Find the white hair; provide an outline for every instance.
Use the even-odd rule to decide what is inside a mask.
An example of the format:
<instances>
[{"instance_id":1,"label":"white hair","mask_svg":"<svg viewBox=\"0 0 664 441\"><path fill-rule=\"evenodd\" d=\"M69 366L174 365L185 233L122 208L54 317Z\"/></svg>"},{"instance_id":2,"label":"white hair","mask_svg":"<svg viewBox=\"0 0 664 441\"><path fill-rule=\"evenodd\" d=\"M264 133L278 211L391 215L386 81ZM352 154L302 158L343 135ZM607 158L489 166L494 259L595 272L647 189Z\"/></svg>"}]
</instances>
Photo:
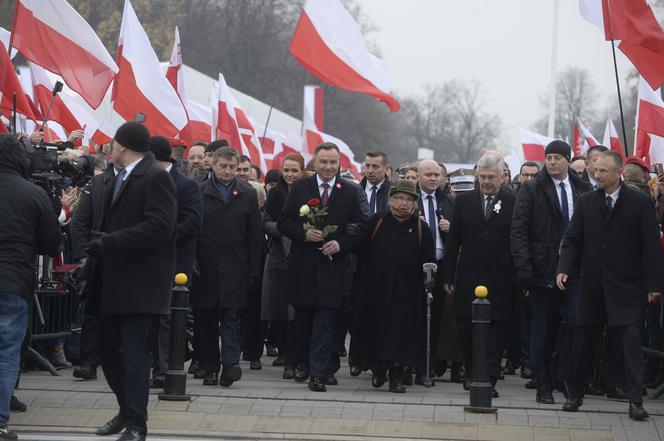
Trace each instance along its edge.
<instances>
[{"instance_id":1,"label":"white hair","mask_svg":"<svg viewBox=\"0 0 664 441\"><path fill-rule=\"evenodd\" d=\"M491 152L487 152L481 156L477 163L477 168L496 168L501 175L502 175L505 165L504 159L499 155Z\"/></svg>"}]
</instances>

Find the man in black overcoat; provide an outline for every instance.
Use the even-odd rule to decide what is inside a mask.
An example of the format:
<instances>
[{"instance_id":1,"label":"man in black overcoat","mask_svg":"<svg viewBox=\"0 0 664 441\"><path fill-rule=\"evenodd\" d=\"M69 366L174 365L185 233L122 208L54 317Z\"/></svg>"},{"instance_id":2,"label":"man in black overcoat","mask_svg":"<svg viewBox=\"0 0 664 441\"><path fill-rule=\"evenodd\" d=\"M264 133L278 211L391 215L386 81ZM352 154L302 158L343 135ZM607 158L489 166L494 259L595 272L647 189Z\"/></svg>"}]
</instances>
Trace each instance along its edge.
<instances>
[{"instance_id":1,"label":"man in black overcoat","mask_svg":"<svg viewBox=\"0 0 664 441\"><path fill-rule=\"evenodd\" d=\"M488 298L491 302L491 320L488 349L489 378L494 387L493 396L498 396L495 386L501 367L501 356L511 312L516 279L510 248L510 232L514 200L513 192L502 185L504 161L497 153L486 152L478 161L477 174L480 188L458 195L455 201L453 220L447 239L443 265L444 269L445 290L453 296L453 305L457 321L458 341L466 366L466 379L463 386L468 388L472 370L472 349L473 345L471 311L475 288L480 285L488 287Z\"/></svg>"},{"instance_id":2,"label":"man in black overcoat","mask_svg":"<svg viewBox=\"0 0 664 441\"><path fill-rule=\"evenodd\" d=\"M379 151L371 151L366 153L365 158L364 177L360 183L363 191L365 192L370 211L370 215L387 212L388 207L388 202L390 189L392 185L387 174L389 165L386 153Z\"/></svg>"},{"instance_id":3,"label":"man in black overcoat","mask_svg":"<svg viewBox=\"0 0 664 441\"><path fill-rule=\"evenodd\" d=\"M202 208L199 187L192 179L182 174L171 157L172 149L169 140L161 136L153 136L150 142L150 151L155 155L155 163L169 173L176 185L178 201L178 208L176 230L176 262L174 275L184 273L190 279L195 258L196 242L201 229L202 221L201 215ZM170 330L170 313L156 319L151 330L149 342L152 357L153 371L150 386L154 388L163 388L168 367Z\"/></svg>"},{"instance_id":4,"label":"man in black overcoat","mask_svg":"<svg viewBox=\"0 0 664 441\"><path fill-rule=\"evenodd\" d=\"M618 153L606 150L595 162L595 177L598 189L579 198L575 212L563 241L556 282L561 290L565 289L570 274L580 269L579 301L573 348L568 400L562 408L566 411L577 411L582 404L583 392L588 370L593 361L595 345L605 325L620 335L624 357L624 368L628 385L630 419L641 420L649 416L642 406L643 372L643 356L640 333L647 302L659 299L664 283L664 264L660 247L659 228L650 196L621 183L622 159Z\"/></svg>"},{"instance_id":5,"label":"man in black overcoat","mask_svg":"<svg viewBox=\"0 0 664 441\"><path fill-rule=\"evenodd\" d=\"M434 248L433 252L438 265L442 270L442 261L445 251L445 245L453 216L454 200L450 194L442 190L442 184L446 179L444 168L432 160L423 160L418 167L418 191L420 196L418 202L418 211L420 218L426 222L432 235ZM431 353L430 368L435 365L434 361L441 332L442 321L445 298L442 277L437 277L433 292L433 300L431 306L431 336L430 341ZM417 360L416 369L415 384L424 385L426 365L425 360Z\"/></svg>"},{"instance_id":6,"label":"man in black overcoat","mask_svg":"<svg viewBox=\"0 0 664 441\"><path fill-rule=\"evenodd\" d=\"M296 309L295 319L298 344L298 355L302 364L298 378L310 377L309 388L313 391L325 392L325 383L334 383L332 373L328 371L336 345L337 317L343 301L345 274L347 268L348 252L361 242L366 229L366 221L360 202L361 191L358 185L337 176L340 162L340 151L334 143L323 143L316 148L314 159L316 175L294 182L278 221L278 229L292 241L288 261L289 301ZM304 226L306 219L300 215L300 209L312 198L318 199L323 207L328 207L328 213L324 220L324 225L337 226L336 231L325 238L320 230L314 228L305 231ZM345 226L357 223L357 232L351 235Z\"/></svg>"},{"instance_id":7,"label":"man in black overcoat","mask_svg":"<svg viewBox=\"0 0 664 441\"><path fill-rule=\"evenodd\" d=\"M248 292L255 290L260 279L262 235L260 227L260 217L256 191L252 186L236 178L236 171L239 161L239 154L231 147L221 147L215 151L212 160L212 175L201 187L203 210L203 225L197 247L198 274L194 274L191 299L191 303L196 312L197 325L200 337L200 366L204 379L202 384L211 386L218 384L228 387L241 378L240 360L241 340L240 313L246 305ZM220 360L219 336L221 336L222 348ZM221 366L222 372L218 374Z\"/></svg>"},{"instance_id":8,"label":"man in black overcoat","mask_svg":"<svg viewBox=\"0 0 664 441\"><path fill-rule=\"evenodd\" d=\"M575 321L578 286L578 271L575 271L565 293L557 289L555 281L561 240L573 215L575 204L579 196L590 190L590 185L584 182L569 168L571 152L570 146L562 140L554 140L545 149L545 165L534 180L525 181L519 191L512 222L511 241L512 252L521 289L527 290L532 311L530 345L530 361L535 372L537 388L536 402L554 405L552 390L557 382L562 389L568 380ZM551 362L554 349L558 352L558 364L552 369ZM558 336L556 348L556 331L560 322Z\"/></svg>"},{"instance_id":9,"label":"man in black overcoat","mask_svg":"<svg viewBox=\"0 0 664 441\"><path fill-rule=\"evenodd\" d=\"M155 164L153 154L148 151L150 136L148 130L140 123L128 122L118 128L112 144L112 162L122 167L113 179L104 180L103 191L95 191L92 196L103 196L103 204L92 201L94 227L99 226L98 234L92 233L95 238L83 247L89 257L87 264L95 265L86 309L99 317L99 326L97 350L106 379L117 398L120 409L119 414L96 431L97 435L111 435L127 427L119 440L145 440L150 371L148 347L148 333L155 316L169 314L175 255L177 207L176 189L171 176ZM98 206L103 211L99 214L93 212Z\"/></svg>"}]
</instances>

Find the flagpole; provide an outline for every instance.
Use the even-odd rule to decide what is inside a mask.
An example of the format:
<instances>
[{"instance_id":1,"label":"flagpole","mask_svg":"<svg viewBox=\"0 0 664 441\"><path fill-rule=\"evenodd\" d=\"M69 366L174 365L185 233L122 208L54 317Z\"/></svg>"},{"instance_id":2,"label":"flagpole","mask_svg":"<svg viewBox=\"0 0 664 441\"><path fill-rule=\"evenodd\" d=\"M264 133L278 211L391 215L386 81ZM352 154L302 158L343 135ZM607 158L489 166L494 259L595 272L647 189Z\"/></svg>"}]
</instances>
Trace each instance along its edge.
<instances>
[{"instance_id":1,"label":"flagpole","mask_svg":"<svg viewBox=\"0 0 664 441\"><path fill-rule=\"evenodd\" d=\"M619 82L619 78L617 66L615 46L615 40L612 39L611 42L612 51L614 68L618 98L621 121L623 140L623 144L625 152L625 157L629 157L626 134L625 122L622 103L620 86Z\"/></svg>"},{"instance_id":2,"label":"flagpole","mask_svg":"<svg viewBox=\"0 0 664 441\"><path fill-rule=\"evenodd\" d=\"M553 0L553 19L552 42L551 65L549 103L548 126L548 137L553 139L555 130L557 82L556 74L557 70L557 46L558 20L559 0Z\"/></svg>"},{"instance_id":3,"label":"flagpole","mask_svg":"<svg viewBox=\"0 0 664 441\"><path fill-rule=\"evenodd\" d=\"M263 137L265 139L268 128L271 116L271 115L281 82L285 68L287 62L289 57L289 51L287 51L284 57L278 74L276 87L275 88L271 99L269 105L269 110L264 128Z\"/></svg>"}]
</instances>

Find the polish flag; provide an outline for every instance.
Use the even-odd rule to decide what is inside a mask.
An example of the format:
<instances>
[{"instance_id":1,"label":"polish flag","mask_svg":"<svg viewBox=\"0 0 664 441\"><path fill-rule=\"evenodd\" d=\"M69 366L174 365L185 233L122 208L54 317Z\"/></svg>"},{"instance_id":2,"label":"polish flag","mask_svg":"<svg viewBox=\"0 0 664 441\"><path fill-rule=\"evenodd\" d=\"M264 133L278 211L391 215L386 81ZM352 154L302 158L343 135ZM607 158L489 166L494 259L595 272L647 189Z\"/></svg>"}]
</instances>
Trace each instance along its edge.
<instances>
[{"instance_id":1,"label":"polish flag","mask_svg":"<svg viewBox=\"0 0 664 441\"><path fill-rule=\"evenodd\" d=\"M5 48L9 48L10 38L11 40L11 34L9 31L2 27L0 27L0 43L4 44ZM11 60L15 57L18 52L15 48L12 48L10 56Z\"/></svg>"},{"instance_id":2,"label":"polish flag","mask_svg":"<svg viewBox=\"0 0 664 441\"><path fill-rule=\"evenodd\" d=\"M8 54L8 50L0 41L0 112L9 119L13 110L13 94L16 93L16 112L24 115L30 119L35 120L36 116L31 105L22 88L20 81Z\"/></svg>"},{"instance_id":3,"label":"polish flag","mask_svg":"<svg viewBox=\"0 0 664 441\"><path fill-rule=\"evenodd\" d=\"M581 134L578 124L575 123L573 130L573 141L572 145L573 151L573 155L576 156L583 155L588 148L588 144Z\"/></svg>"},{"instance_id":4,"label":"polish flag","mask_svg":"<svg viewBox=\"0 0 664 441\"><path fill-rule=\"evenodd\" d=\"M324 131L324 91L322 87L310 85L304 85L304 92L305 108L312 109L312 117L315 124L319 131Z\"/></svg>"},{"instance_id":5,"label":"polish flag","mask_svg":"<svg viewBox=\"0 0 664 441\"><path fill-rule=\"evenodd\" d=\"M339 0L308 0L305 4L289 47L291 54L309 71L323 81L333 86L347 90L367 94L384 102L394 112L399 111L400 103L390 95L391 81L389 69L383 61L369 52L358 24L348 12Z\"/></svg>"},{"instance_id":6,"label":"polish flag","mask_svg":"<svg viewBox=\"0 0 664 441\"><path fill-rule=\"evenodd\" d=\"M34 86L32 78L31 69L27 66L18 66L18 76L21 87L23 91L33 113L38 120L42 120L43 118L40 111L38 106L35 103Z\"/></svg>"},{"instance_id":7,"label":"polish flag","mask_svg":"<svg viewBox=\"0 0 664 441\"><path fill-rule=\"evenodd\" d=\"M315 109L312 105L312 100L307 100L306 92L305 94L303 113L303 135L306 148L303 154L306 160L310 159L314 154L316 147L325 142L331 142L337 145L340 150L340 171L349 170L354 174L356 179L359 181L361 165L355 161L354 154L348 145L341 140L323 132L316 127L315 116Z\"/></svg>"},{"instance_id":8,"label":"polish flag","mask_svg":"<svg viewBox=\"0 0 664 441\"><path fill-rule=\"evenodd\" d=\"M179 30L177 26L175 28L175 38L171 56L166 73L166 77L173 88L177 93L183 103L186 102L186 98L184 86L184 79L181 71L182 67L182 59L180 41Z\"/></svg>"},{"instance_id":9,"label":"polish flag","mask_svg":"<svg viewBox=\"0 0 664 441\"><path fill-rule=\"evenodd\" d=\"M606 40L620 40L618 47L628 58L652 88L660 88L664 83L664 33L653 12L646 0L579 0L579 10L583 18L596 25L604 32Z\"/></svg>"},{"instance_id":10,"label":"polish flag","mask_svg":"<svg viewBox=\"0 0 664 441\"><path fill-rule=\"evenodd\" d=\"M189 121L187 127L189 130L187 134L190 138L188 140L181 136L182 139L189 145L195 141L201 141L210 142L212 138L211 121L212 123L212 113L209 106L204 106L187 98L186 105ZM181 135L186 132L186 130L182 130Z\"/></svg>"},{"instance_id":11,"label":"polish flag","mask_svg":"<svg viewBox=\"0 0 664 441\"><path fill-rule=\"evenodd\" d=\"M265 173L267 170L260 143L251 122L232 94L225 80L224 76L220 72L219 79L214 94L214 98L212 102L212 137L215 139L226 139L231 147L235 149L240 153L250 158L252 164L256 165Z\"/></svg>"},{"instance_id":12,"label":"polish flag","mask_svg":"<svg viewBox=\"0 0 664 441\"><path fill-rule=\"evenodd\" d=\"M91 139L95 144L100 145L107 144L111 142L118 128L114 125L105 121L102 121L91 138Z\"/></svg>"},{"instance_id":13,"label":"polish flag","mask_svg":"<svg viewBox=\"0 0 664 441\"><path fill-rule=\"evenodd\" d=\"M660 137L664 137L664 102L661 97L661 89L653 90L644 79L640 76L638 93L636 123L635 150L635 156L643 159L650 165L651 134Z\"/></svg>"},{"instance_id":14,"label":"polish flag","mask_svg":"<svg viewBox=\"0 0 664 441\"><path fill-rule=\"evenodd\" d=\"M543 162L545 158L544 151L546 146L555 139L524 129L521 129L521 140L523 148L524 158L527 161L538 161Z\"/></svg>"},{"instance_id":15,"label":"polish flag","mask_svg":"<svg viewBox=\"0 0 664 441\"><path fill-rule=\"evenodd\" d=\"M287 137L281 133L270 129L265 132L265 127L257 123L255 126L258 133L267 169L281 169L284 156L289 153L299 152L302 145L302 138ZM262 136L264 131L266 136Z\"/></svg>"},{"instance_id":16,"label":"polish flag","mask_svg":"<svg viewBox=\"0 0 664 441\"><path fill-rule=\"evenodd\" d=\"M583 124L579 118L576 119L576 127L578 127L579 135L583 142L582 147L579 153L577 153L575 148L575 155L583 155L587 152L588 148L598 145L597 141L588 128Z\"/></svg>"},{"instance_id":17,"label":"polish flag","mask_svg":"<svg viewBox=\"0 0 664 441\"><path fill-rule=\"evenodd\" d=\"M61 92L53 99L52 91L54 84L46 71L39 66L29 62L33 83L34 95L44 116L52 99L53 101L48 117L49 121L54 121L60 124L66 132L70 133L75 130L84 130L83 144L94 135L100 124L90 113L90 111L81 105L70 95L65 92Z\"/></svg>"},{"instance_id":18,"label":"polish flag","mask_svg":"<svg viewBox=\"0 0 664 441\"><path fill-rule=\"evenodd\" d=\"M144 30L139 21L129 0L125 0L117 57L119 71L115 78L112 95L113 107L125 120L133 120L138 112L146 114L145 125L153 135L159 135L167 137L174 137L187 123L187 116L181 101L176 92L163 74L157 57Z\"/></svg>"},{"instance_id":19,"label":"polish flag","mask_svg":"<svg viewBox=\"0 0 664 441\"><path fill-rule=\"evenodd\" d=\"M603 145L609 147L613 151L620 153L624 157L624 150L621 145L619 137L616 129L612 120L609 118L607 121L603 137Z\"/></svg>"},{"instance_id":20,"label":"polish flag","mask_svg":"<svg viewBox=\"0 0 664 441\"><path fill-rule=\"evenodd\" d=\"M10 45L15 47L29 60L62 77L68 86L82 96L91 107L96 108L100 105L118 68L110 55L96 34L89 25L66 0L17 0L13 27Z\"/></svg>"}]
</instances>

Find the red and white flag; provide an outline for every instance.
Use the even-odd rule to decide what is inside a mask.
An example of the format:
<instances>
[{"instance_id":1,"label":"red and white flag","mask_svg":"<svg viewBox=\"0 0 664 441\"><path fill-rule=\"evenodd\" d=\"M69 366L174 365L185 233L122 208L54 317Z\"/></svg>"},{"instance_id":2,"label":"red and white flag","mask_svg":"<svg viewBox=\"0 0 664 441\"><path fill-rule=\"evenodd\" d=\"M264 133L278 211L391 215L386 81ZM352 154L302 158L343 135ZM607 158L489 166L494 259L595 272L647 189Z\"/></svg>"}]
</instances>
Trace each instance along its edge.
<instances>
[{"instance_id":1,"label":"red and white flag","mask_svg":"<svg viewBox=\"0 0 664 441\"><path fill-rule=\"evenodd\" d=\"M9 48L10 38L11 40L11 34L9 31L2 27L0 27L0 41L3 45L4 43L5 48ZM14 58L18 52L15 48L12 48L10 56L10 58Z\"/></svg>"},{"instance_id":2,"label":"red and white flag","mask_svg":"<svg viewBox=\"0 0 664 441\"><path fill-rule=\"evenodd\" d=\"M621 145L619 137L616 129L612 120L609 118L607 121L603 137L603 145L607 147L611 150L621 154L624 159L624 150Z\"/></svg>"},{"instance_id":3,"label":"red and white flag","mask_svg":"<svg viewBox=\"0 0 664 441\"><path fill-rule=\"evenodd\" d=\"M637 105L635 146L635 151L634 155L645 160L650 165L651 134L660 137L664 137L664 102L661 97L661 89L653 90L644 79L640 76Z\"/></svg>"},{"instance_id":4,"label":"red and white flag","mask_svg":"<svg viewBox=\"0 0 664 441\"><path fill-rule=\"evenodd\" d=\"M100 124L91 114L89 108L87 109L76 101L71 95L63 91L58 94L53 101L48 117L49 121L56 121L69 133L75 130L84 130L84 135L83 142L84 144L93 137L100 125ZM42 115L44 116L53 96L52 91L54 83L51 79L46 71L33 63L29 63L32 76L35 100L39 103Z\"/></svg>"},{"instance_id":5,"label":"red and white flag","mask_svg":"<svg viewBox=\"0 0 664 441\"><path fill-rule=\"evenodd\" d=\"M370 95L387 104L391 111L396 112L400 107L399 102L390 95L391 85L391 76L387 65L379 58L370 53L367 47L359 25L338 0L308 0L305 4L289 48L292 55L309 71L323 81L333 86L352 91Z\"/></svg>"},{"instance_id":6,"label":"red and white flag","mask_svg":"<svg viewBox=\"0 0 664 441\"><path fill-rule=\"evenodd\" d=\"M36 120L36 116L31 105L29 100L23 90L16 71L12 63L8 54L8 50L0 41L0 113L9 119L13 110L13 94L16 93L16 112L24 115L31 120Z\"/></svg>"},{"instance_id":7,"label":"red and white flag","mask_svg":"<svg viewBox=\"0 0 664 441\"><path fill-rule=\"evenodd\" d=\"M17 0L11 43L15 47L29 60L62 77L68 86L82 96L91 107L96 108L100 105L118 68L110 55L96 34L89 25L66 0Z\"/></svg>"},{"instance_id":8,"label":"red and white flag","mask_svg":"<svg viewBox=\"0 0 664 441\"><path fill-rule=\"evenodd\" d=\"M186 102L186 98L184 86L184 79L181 71L182 69L182 60L179 30L176 25L175 32L174 43L171 56L168 67L166 71L166 77L177 93L183 103Z\"/></svg>"},{"instance_id":9,"label":"red and white flag","mask_svg":"<svg viewBox=\"0 0 664 441\"><path fill-rule=\"evenodd\" d=\"M628 58L653 89L661 87L664 83L664 33L653 12L646 0L579 0L579 10L584 19L596 25L604 32L606 40L620 40L618 47Z\"/></svg>"},{"instance_id":10,"label":"red and white flag","mask_svg":"<svg viewBox=\"0 0 664 441\"><path fill-rule=\"evenodd\" d=\"M254 129L253 125L247 115L239 105L229 89L224 77L220 72L218 83L214 92L215 96L212 102L212 122L213 124L212 131L214 139L223 139L227 140L230 146L234 148L240 153L250 158L252 164L256 165L265 173L267 169L259 141Z\"/></svg>"},{"instance_id":11,"label":"red and white flag","mask_svg":"<svg viewBox=\"0 0 664 441\"><path fill-rule=\"evenodd\" d=\"M167 137L174 137L187 123L187 118L185 110L179 97L163 73L156 55L145 31L141 25L129 0L125 0L124 9L117 54L116 58L119 66L119 71L115 78L112 95L113 107L125 120L133 120L136 114L141 113L145 114L145 125L153 135L159 135Z\"/></svg>"},{"instance_id":12,"label":"red and white flag","mask_svg":"<svg viewBox=\"0 0 664 441\"><path fill-rule=\"evenodd\" d=\"M583 124L579 118L576 119L574 134L574 147L573 145L574 152L574 156L585 155L589 147L593 147L599 144L588 128Z\"/></svg>"},{"instance_id":13,"label":"red and white flag","mask_svg":"<svg viewBox=\"0 0 664 441\"><path fill-rule=\"evenodd\" d=\"M524 159L527 161L539 161L543 162L545 159L544 151L546 146L555 139L524 129L521 129L521 141L523 149Z\"/></svg>"},{"instance_id":14,"label":"red and white flag","mask_svg":"<svg viewBox=\"0 0 664 441\"><path fill-rule=\"evenodd\" d=\"M350 170L354 175L359 182L361 165L354 160L354 154L350 148L345 142L318 129L315 120L315 108L313 107L314 101L309 99L308 101L305 88L305 96L303 112L303 135L305 146L306 147L303 153L306 160L312 157L317 146L325 142L331 142L337 145L340 150L340 171Z\"/></svg>"},{"instance_id":15,"label":"red and white flag","mask_svg":"<svg viewBox=\"0 0 664 441\"><path fill-rule=\"evenodd\" d=\"M210 107L202 105L192 100L186 100L186 106L189 119L187 126L181 133L186 133L191 139L185 139L182 135L181 138L189 145L196 141L201 141L210 142L212 138L211 121L212 123L212 113Z\"/></svg>"},{"instance_id":16,"label":"red and white flag","mask_svg":"<svg viewBox=\"0 0 664 441\"><path fill-rule=\"evenodd\" d=\"M304 85L304 108L312 111L311 117L316 126L319 131L324 131L324 91L322 87L310 85Z\"/></svg>"},{"instance_id":17,"label":"red and white flag","mask_svg":"<svg viewBox=\"0 0 664 441\"><path fill-rule=\"evenodd\" d=\"M281 133L270 129L266 131L264 126L256 122L255 127L259 135L259 141L260 141L267 168L269 170L274 168L278 169L282 168L284 156L289 153L300 152L302 145L302 138L295 136L288 137ZM265 130L265 136L262 135Z\"/></svg>"}]
</instances>

